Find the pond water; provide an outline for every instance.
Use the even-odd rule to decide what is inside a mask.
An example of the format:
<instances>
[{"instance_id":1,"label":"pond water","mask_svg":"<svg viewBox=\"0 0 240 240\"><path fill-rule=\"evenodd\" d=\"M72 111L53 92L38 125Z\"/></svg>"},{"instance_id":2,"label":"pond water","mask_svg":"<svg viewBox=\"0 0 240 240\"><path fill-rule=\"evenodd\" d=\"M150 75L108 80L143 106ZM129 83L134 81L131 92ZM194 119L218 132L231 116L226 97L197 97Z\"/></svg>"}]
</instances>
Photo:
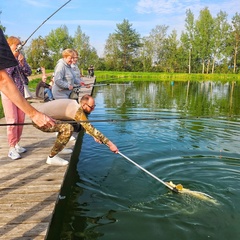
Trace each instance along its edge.
<instances>
[{"instance_id":1,"label":"pond water","mask_svg":"<svg viewBox=\"0 0 240 240\"><path fill-rule=\"evenodd\" d=\"M88 118L94 120L116 120L107 122L94 122L93 125L113 141L122 153L162 180L182 184L185 188L203 192L210 195L215 199L216 203L203 200L187 194L176 194L118 154L113 154L106 146L95 143L91 137L85 134L78 164L78 179L72 193L70 202L64 220L64 224L61 235L63 239L143 240L150 239L192 239L196 240L209 239L239 239L240 233L240 152L239 148L240 132L239 112L240 88L237 83L199 82L166 82L134 82L128 85L114 85L95 88L94 95L96 102L96 109ZM140 120L140 118L151 118L148 120Z\"/></svg>"}]
</instances>

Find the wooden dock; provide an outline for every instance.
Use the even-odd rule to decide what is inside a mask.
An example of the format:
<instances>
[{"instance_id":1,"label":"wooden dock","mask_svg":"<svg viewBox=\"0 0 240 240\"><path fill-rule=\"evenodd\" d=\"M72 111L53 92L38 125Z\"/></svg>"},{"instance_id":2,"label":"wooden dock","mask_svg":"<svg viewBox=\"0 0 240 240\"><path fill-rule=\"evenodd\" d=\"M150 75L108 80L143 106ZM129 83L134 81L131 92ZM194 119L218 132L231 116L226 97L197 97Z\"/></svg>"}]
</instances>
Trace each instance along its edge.
<instances>
[{"instance_id":1,"label":"wooden dock","mask_svg":"<svg viewBox=\"0 0 240 240\"><path fill-rule=\"evenodd\" d=\"M0 126L0 162L1 166L0 171L0 239L9 240L15 240L19 239L24 240L37 239L35 240L45 239L48 228L51 221L56 202L58 199L60 190L68 170L68 166L57 167L46 164L46 159L56 137L55 133L45 133L38 130L30 125L25 125L23 131L21 145L29 150L25 153L21 154L22 158L17 160L12 160L7 156L9 147L7 142L6 131L6 127ZM92 87L89 88L82 88L81 95L88 93L91 94L93 89ZM84 78L84 82L89 83L95 83L95 78ZM76 142L69 142L67 147L73 148ZM71 155L59 155L70 161ZM0 120L0 124L5 124L4 118ZM25 122L31 122L28 117ZM42 104L38 102L33 104Z\"/></svg>"}]
</instances>

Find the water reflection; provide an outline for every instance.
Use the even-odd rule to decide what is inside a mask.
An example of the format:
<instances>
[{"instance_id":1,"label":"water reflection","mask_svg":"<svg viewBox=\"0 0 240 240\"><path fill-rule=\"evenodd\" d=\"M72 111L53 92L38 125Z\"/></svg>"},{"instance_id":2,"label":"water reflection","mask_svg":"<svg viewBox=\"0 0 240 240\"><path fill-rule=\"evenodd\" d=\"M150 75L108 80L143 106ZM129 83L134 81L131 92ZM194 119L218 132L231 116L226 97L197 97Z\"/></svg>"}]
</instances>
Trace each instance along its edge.
<instances>
[{"instance_id":1,"label":"water reflection","mask_svg":"<svg viewBox=\"0 0 240 240\"><path fill-rule=\"evenodd\" d=\"M116 143L122 152L152 173L165 181L171 180L175 183L181 183L186 188L207 193L212 196L218 201L219 205L215 205L189 196L174 194L156 181L117 155L111 153L106 147L96 144L91 137L85 135L81 154L79 158L78 169L79 179L73 190L62 231L62 239L139 239L212 239L237 239L240 233L239 226L240 209L239 204L240 168L239 145L240 136L239 119L239 87L237 83L189 82L167 82L135 82L131 85L108 86L96 89L94 93L97 107L89 119L124 120L145 117L156 117L158 121L141 121L99 122L94 125Z\"/></svg>"},{"instance_id":2,"label":"water reflection","mask_svg":"<svg viewBox=\"0 0 240 240\"><path fill-rule=\"evenodd\" d=\"M115 108L118 110L115 112L122 115L119 117L125 117L122 114L128 113L133 108L157 111L163 110L177 112L184 114L196 116L216 116L223 115L221 116L238 115L239 113L239 85L234 82L228 82L224 83L220 82L174 82L174 83L166 81L167 82L135 82L131 85L111 87L104 89L104 100L106 108Z\"/></svg>"},{"instance_id":3,"label":"water reflection","mask_svg":"<svg viewBox=\"0 0 240 240\"><path fill-rule=\"evenodd\" d=\"M106 213L98 214L91 213L89 206L90 205L89 200L83 200L86 196L83 194L84 190L80 187L75 187L72 192L71 201L72 207L75 211L67 215L71 218L67 219L68 223L64 228L62 232L61 239L97 239L103 236L104 234L94 228L104 226L116 222L116 219L112 216L115 212L114 210L110 210ZM95 196L88 196L88 199L93 199ZM74 232L74 236L73 238L72 232Z\"/></svg>"}]
</instances>

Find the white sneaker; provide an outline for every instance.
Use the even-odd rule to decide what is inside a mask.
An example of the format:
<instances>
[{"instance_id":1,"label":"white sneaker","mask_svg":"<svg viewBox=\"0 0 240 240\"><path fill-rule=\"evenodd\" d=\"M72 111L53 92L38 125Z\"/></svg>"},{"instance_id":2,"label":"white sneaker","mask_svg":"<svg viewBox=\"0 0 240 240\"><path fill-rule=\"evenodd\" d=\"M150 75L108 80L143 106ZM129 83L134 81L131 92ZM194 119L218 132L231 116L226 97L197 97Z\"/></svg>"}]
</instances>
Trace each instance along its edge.
<instances>
[{"instance_id":1,"label":"white sneaker","mask_svg":"<svg viewBox=\"0 0 240 240\"><path fill-rule=\"evenodd\" d=\"M69 140L70 141L75 141L77 139L73 136L71 136Z\"/></svg>"},{"instance_id":2,"label":"white sneaker","mask_svg":"<svg viewBox=\"0 0 240 240\"><path fill-rule=\"evenodd\" d=\"M59 153L64 154L71 154L73 151L74 150L67 148L65 148Z\"/></svg>"},{"instance_id":3,"label":"white sneaker","mask_svg":"<svg viewBox=\"0 0 240 240\"><path fill-rule=\"evenodd\" d=\"M13 160L20 159L21 157L19 153L18 153L14 147L12 147L9 149L8 156L9 157Z\"/></svg>"},{"instance_id":4,"label":"white sneaker","mask_svg":"<svg viewBox=\"0 0 240 240\"><path fill-rule=\"evenodd\" d=\"M55 156L51 158L51 157L48 156L46 163L50 165L61 166L69 165L68 164L69 162L61 158L57 155L55 155Z\"/></svg>"},{"instance_id":5,"label":"white sneaker","mask_svg":"<svg viewBox=\"0 0 240 240\"><path fill-rule=\"evenodd\" d=\"M17 145L16 143L15 148L18 153L23 153L27 151L26 149L22 147L18 144Z\"/></svg>"}]
</instances>

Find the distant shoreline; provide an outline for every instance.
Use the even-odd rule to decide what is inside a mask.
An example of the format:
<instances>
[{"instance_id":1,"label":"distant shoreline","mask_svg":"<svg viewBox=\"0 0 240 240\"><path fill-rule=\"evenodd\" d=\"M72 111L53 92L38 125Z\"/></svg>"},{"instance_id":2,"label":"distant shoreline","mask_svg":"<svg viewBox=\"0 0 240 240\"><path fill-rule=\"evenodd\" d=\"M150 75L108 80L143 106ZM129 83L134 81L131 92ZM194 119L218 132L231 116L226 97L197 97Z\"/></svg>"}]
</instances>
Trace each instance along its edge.
<instances>
[{"instance_id":1,"label":"distant shoreline","mask_svg":"<svg viewBox=\"0 0 240 240\"><path fill-rule=\"evenodd\" d=\"M97 81L109 81L113 80L122 81L132 80L141 81L166 81L170 80L179 81L190 81L188 80L195 81L240 81L240 74L220 74L216 73L212 74L208 74L190 73L192 74L184 73L168 73L146 72L129 72L99 71L95 71L95 76L96 74Z\"/></svg>"}]
</instances>

